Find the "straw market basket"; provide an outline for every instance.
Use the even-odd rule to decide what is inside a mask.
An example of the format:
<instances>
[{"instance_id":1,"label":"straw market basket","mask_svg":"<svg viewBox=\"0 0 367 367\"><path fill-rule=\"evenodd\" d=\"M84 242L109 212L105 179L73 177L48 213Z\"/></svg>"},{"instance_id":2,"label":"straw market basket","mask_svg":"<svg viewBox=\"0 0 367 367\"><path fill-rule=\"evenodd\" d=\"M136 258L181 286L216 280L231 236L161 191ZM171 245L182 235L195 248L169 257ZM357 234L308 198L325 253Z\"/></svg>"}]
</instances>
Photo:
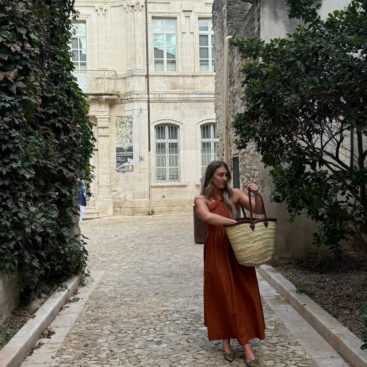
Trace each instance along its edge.
<instances>
[{"instance_id":1,"label":"straw market basket","mask_svg":"<svg viewBox=\"0 0 367 367\"><path fill-rule=\"evenodd\" d=\"M227 226L225 229L236 257L238 263L245 266L253 267L258 266L270 260L272 257L274 250L276 223L276 219L267 219L267 222L260 220L255 221L253 229L252 224L250 219L240 220L237 224Z\"/></svg>"},{"instance_id":2,"label":"straw market basket","mask_svg":"<svg viewBox=\"0 0 367 367\"><path fill-rule=\"evenodd\" d=\"M246 218L240 219L236 224L224 226L238 263L245 266L252 267L258 266L270 260L274 252L275 237L276 231L276 219L267 217L263 200L260 195L264 218L258 219L253 217L252 203L251 196L251 192L249 190L250 218L247 218L244 209L243 212Z\"/></svg>"}]
</instances>

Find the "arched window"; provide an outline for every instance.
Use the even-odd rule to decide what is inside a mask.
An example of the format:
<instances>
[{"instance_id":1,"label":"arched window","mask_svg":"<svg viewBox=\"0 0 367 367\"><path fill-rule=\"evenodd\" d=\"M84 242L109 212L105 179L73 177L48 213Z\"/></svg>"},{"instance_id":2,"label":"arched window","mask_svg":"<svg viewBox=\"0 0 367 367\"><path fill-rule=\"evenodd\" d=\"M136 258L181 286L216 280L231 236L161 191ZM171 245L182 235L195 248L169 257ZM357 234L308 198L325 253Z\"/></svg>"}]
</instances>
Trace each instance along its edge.
<instances>
[{"instance_id":1,"label":"arched window","mask_svg":"<svg viewBox=\"0 0 367 367\"><path fill-rule=\"evenodd\" d=\"M159 182L176 182L180 180L179 159L179 127L172 124L163 124L155 127L156 151L156 180Z\"/></svg>"},{"instance_id":2,"label":"arched window","mask_svg":"<svg viewBox=\"0 0 367 367\"><path fill-rule=\"evenodd\" d=\"M207 165L212 161L218 159L218 141L219 141L217 133L216 124L214 123L209 123L201 126L201 152L202 172L202 176L204 176Z\"/></svg>"}]
</instances>

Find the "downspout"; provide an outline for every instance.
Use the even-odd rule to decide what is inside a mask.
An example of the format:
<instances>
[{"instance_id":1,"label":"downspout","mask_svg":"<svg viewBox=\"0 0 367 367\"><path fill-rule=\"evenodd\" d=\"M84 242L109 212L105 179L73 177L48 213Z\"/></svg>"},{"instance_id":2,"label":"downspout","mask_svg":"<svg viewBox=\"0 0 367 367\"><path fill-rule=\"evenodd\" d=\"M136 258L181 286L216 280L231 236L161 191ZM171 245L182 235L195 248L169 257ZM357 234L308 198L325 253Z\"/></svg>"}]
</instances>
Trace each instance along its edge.
<instances>
[{"instance_id":1,"label":"downspout","mask_svg":"<svg viewBox=\"0 0 367 367\"><path fill-rule=\"evenodd\" d=\"M224 121L224 160L228 165L229 161L229 118L228 114L229 108L229 42L232 38L232 36L227 36L224 41L224 101L223 105Z\"/></svg>"},{"instance_id":2,"label":"downspout","mask_svg":"<svg viewBox=\"0 0 367 367\"><path fill-rule=\"evenodd\" d=\"M148 215L152 215L152 184L151 153L151 131L150 133L151 125L151 119L150 96L150 81L149 58L149 35L148 28L149 24L148 19L148 0L145 0L145 40L146 62L146 80L147 102L147 120L148 142Z\"/></svg>"}]
</instances>

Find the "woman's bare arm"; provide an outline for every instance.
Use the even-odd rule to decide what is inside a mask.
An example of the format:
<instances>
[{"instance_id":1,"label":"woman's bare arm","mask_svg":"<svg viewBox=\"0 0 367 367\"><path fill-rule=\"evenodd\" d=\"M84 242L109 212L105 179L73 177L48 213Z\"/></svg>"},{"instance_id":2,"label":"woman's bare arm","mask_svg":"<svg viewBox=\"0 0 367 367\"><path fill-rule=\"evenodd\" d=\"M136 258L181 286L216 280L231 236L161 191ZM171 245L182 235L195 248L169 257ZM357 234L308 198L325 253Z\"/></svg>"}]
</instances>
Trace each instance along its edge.
<instances>
[{"instance_id":1,"label":"woman's bare arm","mask_svg":"<svg viewBox=\"0 0 367 367\"><path fill-rule=\"evenodd\" d=\"M206 223L213 225L220 225L233 224L237 222L236 220L232 219L213 213L210 212L208 208L206 199L203 196L199 196L195 198L195 206L196 212L200 219Z\"/></svg>"},{"instance_id":2,"label":"woman's bare arm","mask_svg":"<svg viewBox=\"0 0 367 367\"><path fill-rule=\"evenodd\" d=\"M253 195L251 195L251 199L252 209L253 213L258 214L263 214L263 209L260 195L258 190L257 185L253 184L248 185L253 192ZM243 207L248 210L250 210L250 200L248 195L242 191L238 189L233 189L233 201L235 205L239 204Z\"/></svg>"}]
</instances>

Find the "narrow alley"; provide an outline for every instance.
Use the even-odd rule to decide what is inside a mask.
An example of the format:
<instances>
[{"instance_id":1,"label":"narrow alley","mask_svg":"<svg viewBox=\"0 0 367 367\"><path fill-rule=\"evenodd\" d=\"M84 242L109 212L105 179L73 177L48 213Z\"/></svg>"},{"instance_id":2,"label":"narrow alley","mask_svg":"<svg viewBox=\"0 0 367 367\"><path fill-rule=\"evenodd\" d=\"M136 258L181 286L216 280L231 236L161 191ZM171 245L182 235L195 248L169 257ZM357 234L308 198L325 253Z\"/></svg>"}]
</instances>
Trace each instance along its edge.
<instances>
[{"instance_id":1,"label":"narrow alley","mask_svg":"<svg viewBox=\"0 0 367 367\"><path fill-rule=\"evenodd\" d=\"M91 274L86 283L63 309L49 328L49 337L40 340L38 348L22 363L23 367L58 366L156 366L160 367L179 366L228 366L222 355L220 342L209 342L203 322L202 275L203 246L194 244L192 216L188 214L179 215L138 217L115 217L87 221L82 224L82 233L88 238L89 268ZM344 367L348 366L308 325L270 286L266 281L259 276L260 285L266 319L266 340L254 346L262 366L295 366L304 367L323 366ZM310 353L286 326L287 322L303 331L304 335L315 333L311 338L319 358L311 359ZM241 347L233 343L237 357L232 366L245 366ZM279 317L276 310L288 315L288 322ZM324 350L328 358L320 357L320 350Z\"/></svg>"}]
</instances>

